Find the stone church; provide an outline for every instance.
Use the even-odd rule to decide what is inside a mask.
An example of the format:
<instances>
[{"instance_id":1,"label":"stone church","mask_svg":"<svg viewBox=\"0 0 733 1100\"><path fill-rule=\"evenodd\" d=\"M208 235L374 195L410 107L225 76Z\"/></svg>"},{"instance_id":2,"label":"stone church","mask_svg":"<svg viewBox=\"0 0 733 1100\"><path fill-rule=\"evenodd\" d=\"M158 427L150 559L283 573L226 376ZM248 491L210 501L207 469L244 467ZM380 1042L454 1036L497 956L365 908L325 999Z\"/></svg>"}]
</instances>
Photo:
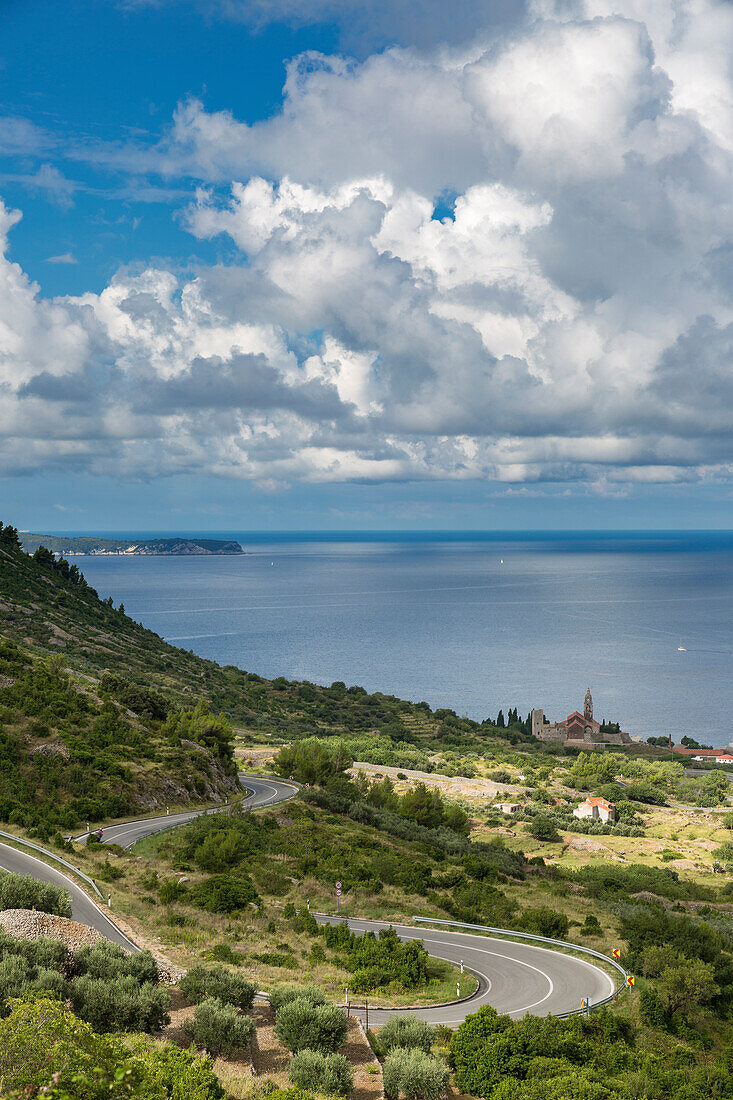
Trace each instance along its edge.
<instances>
[{"instance_id":1,"label":"stone church","mask_svg":"<svg viewBox=\"0 0 733 1100\"><path fill-rule=\"evenodd\" d=\"M533 709L531 717L532 735L543 741L554 742L574 747L593 745L601 746L607 744L622 745L631 743L630 735L624 731L614 732L601 731L601 726L593 717L593 703L590 688L588 688L585 697L583 714L575 710L563 721L549 724L542 709Z\"/></svg>"}]
</instances>

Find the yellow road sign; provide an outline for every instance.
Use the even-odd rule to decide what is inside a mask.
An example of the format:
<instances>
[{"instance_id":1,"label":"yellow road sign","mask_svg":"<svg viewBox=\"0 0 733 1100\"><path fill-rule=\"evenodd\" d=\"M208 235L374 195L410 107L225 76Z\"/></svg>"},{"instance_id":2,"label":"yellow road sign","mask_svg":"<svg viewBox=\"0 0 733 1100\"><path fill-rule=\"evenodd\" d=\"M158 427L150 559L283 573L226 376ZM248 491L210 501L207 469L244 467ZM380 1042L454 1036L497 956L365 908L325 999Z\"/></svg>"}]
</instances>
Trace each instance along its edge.
<instances>
[{"instance_id":1,"label":"yellow road sign","mask_svg":"<svg viewBox=\"0 0 733 1100\"><path fill-rule=\"evenodd\" d=\"M631 987L635 985L635 980L633 975L627 975L626 980L626 984Z\"/></svg>"},{"instance_id":2,"label":"yellow road sign","mask_svg":"<svg viewBox=\"0 0 733 1100\"><path fill-rule=\"evenodd\" d=\"M612 952L613 957L619 959L621 954L620 949L616 948L614 948Z\"/></svg>"}]
</instances>

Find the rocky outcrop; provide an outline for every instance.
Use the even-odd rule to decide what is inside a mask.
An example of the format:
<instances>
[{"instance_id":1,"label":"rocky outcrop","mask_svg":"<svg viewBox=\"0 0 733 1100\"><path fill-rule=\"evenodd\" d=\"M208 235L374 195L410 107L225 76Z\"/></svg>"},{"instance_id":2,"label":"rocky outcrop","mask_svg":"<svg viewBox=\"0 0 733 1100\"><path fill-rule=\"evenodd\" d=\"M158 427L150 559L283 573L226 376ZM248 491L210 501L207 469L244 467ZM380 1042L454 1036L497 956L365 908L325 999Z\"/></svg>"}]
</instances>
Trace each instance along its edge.
<instances>
[{"instance_id":1,"label":"rocky outcrop","mask_svg":"<svg viewBox=\"0 0 733 1100\"><path fill-rule=\"evenodd\" d=\"M63 743L58 741L37 745L29 749L29 755L38 755L50 757L59 757L65 761L70 760L70 753L68 747Z\"/></svg>"}]
</instances>

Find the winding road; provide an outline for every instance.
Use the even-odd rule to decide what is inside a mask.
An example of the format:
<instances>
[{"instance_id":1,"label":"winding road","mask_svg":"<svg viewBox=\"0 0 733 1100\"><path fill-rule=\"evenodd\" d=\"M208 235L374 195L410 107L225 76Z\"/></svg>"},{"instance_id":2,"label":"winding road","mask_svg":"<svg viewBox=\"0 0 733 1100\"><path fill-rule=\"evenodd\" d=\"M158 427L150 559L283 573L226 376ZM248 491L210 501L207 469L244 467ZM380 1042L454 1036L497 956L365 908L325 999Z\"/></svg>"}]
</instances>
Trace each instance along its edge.
<instances>
[{"instance_id":1,"label":"winding road","mask_svg":"<svg viewBox=\"0 0 733 1100\"><path fill-rule=\"evenodd\" d=\"M404 1010L418 1015L432 1024L444 1024L455 1027L469 1014L488 1004L500 1012L518 1018L530 1012L534 1015L562 1014L579 1009L581 996L593 1004L611 995L616 987L612 978L598 967L583 959L546 948L480 935L349 918L348 926L356 932L392 927L403 941L419 938L430 955L458 965L463 961L465 967L480 981L476 992L466 999L435 1007ZM389 1017L391 1011L369 1008L369 1022L379 1026ZM339 923L339 917L313 914L319 923ZM361 1002L364 995L355 995Z\"/></svg>"},{"instance_id":2,"label":"winding road","mask_svg":"<svg viewBox=\"0 0 733 1100\"><path fill-rule=\"evenodd\" d=\"M127 849L131 848L138 840L158 832L187 823L204 814L220 812L227 807L217 807L210 810L194 810L176 814L159 816L137 820L107 827L103 830L103 844L115 844ZM251 809L267 806L293 798L299 789L296 784L283 781L247 775L242 773L239 777L241 785L250 792L239 804ZM84 842L89 834L85 833L74 839L80 842Z\"/></svg>"},{"instance_id":3,"label":"winding road","mask_svg":"<svg viewBox=\"0 0 733 1100\"><path fill-rule=\"evenodd\" d=\"M610 976L589 961L546 948L475 934L391 924L402 940L421 939L430 955L458 965L462 963L480 982L473 996L449 1004L431 1007L398 1010L414 1012L431 1023L455 1026L486 1003L511 1016L561 1014L579 1009L582 997L594 1004L614 993L615 985ZM59 870L21 850L0 843L0 868L28 875L63 887L71 894L73 918L98 930L108 939L130 950L139 949L110 919L103 904L94 902L85 891ZM165 815L123 823L105 828L102 842L130 848L141 838L188 822L202 814L220 812L218 808ZM297 785L283 781L242 774L239 781L249 793L241 803L255 809L287 800L297 793ZM348 926L357 933L389 927L387 922L348 918ZM369 1009L369 1023L379 1026L389 1016L389 1010ZM335 923L344 918L314 913L319 923Z\"/></svg>"}]
</instances>

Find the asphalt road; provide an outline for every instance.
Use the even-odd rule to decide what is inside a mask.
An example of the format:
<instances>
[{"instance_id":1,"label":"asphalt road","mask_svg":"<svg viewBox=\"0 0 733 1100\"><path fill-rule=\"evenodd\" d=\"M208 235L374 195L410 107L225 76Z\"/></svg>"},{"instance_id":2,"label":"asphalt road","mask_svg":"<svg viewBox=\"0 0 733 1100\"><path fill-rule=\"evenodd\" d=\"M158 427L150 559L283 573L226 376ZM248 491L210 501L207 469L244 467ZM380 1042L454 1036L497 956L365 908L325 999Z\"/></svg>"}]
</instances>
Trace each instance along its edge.
<instances>
[{"instance_id":1,"label":"asphalt road","mask_svg":"<svg viewBox=\"0 0 733 1100\"><path fill-rule=\"evenodd\" d=\"M462 962L479 979L479 986L473 996L459 1003L409 1010L434 1025L439 1023L456 1026L469 1014L488 1003L500 1012L518 1018L529 1012L535 1015L561 1014L580 1008L580 997L589 998L592 1005L613 993L615 986L611 977L590 962L545 948L467 933L452 932L392 924L401 940L421 939L429 954L458 965ZM355 933L389 927L388 923L355 919L348 919L349 926ZM390 1011L369 1008L369 1024L379 1026L391 1015ZM319 923L337 923L341 918L314 914ZM364 997L357 994L352 999L362 1004Z\"/></svg>"},{"instance_id":2,"label":"asphalt road","mask_svg":"<svg viewBox=\"0 0 733 1100\"><path fill-rule=\"evenodd\" d=\"M209 810L196 810L175 814L158 816L106 827L103 832L103 843L119 845L124 848L130 848L139 840L151 834L189 822L203 814L220 812L224 807L219 807ZM296 785L288 782L247 775L242 773L239 777L242 786L251 792L240 804L252 808L262 807L286 800L294 796L298 789ZM84 842L89 834L85 833L74 839L80 842Z\"/></svg>"},{"instance_id":3,"label":"asphalt road","mask_svg":"<svg viewBox=\"0 0 733 1100\"><path fill-rule=\"evenodd\" d=\"M97 905L74 881L52 866L19 849L0 843L0 868L17 873L29 875L42 881L63 887L71 894L73 919L97 929L105 937L129 950L138 950L137 946L105 914L103 901ZM202 813L219 811L203 811L199 810L173 815L166 815L112 826L104 830L103 841L129 848L141 837L190 821ZM293 797L298 788L294 784L241 774L240 782L251 794L241 803L252 808L268 805ZM76 839L84 841L86 833Z\"/></svg>"},{"instance_id":4,"label":"asphalt road","mask_svg":"<svg viewBox=\"0 0 733 1100\"><path fill-rule=\"evenodd\" d=\"M71 894L73 919L96 929L108 939L130 950L138 950L137 946L107 917L102 908L93 902L88 895L67 876L53 867L25 852L5 844L0 844L0 868L20 874L30 875L41 881L62 887Z\"/></svg>"},{"instance_id":5,"label":"asphalt road","mask_svg":"<svg viewBox=\"0 0 733 1100\"><path fill-rule=\"evenodd\" d=\"M465 967L477 977L480 985L472 996L457 1003L427 1008L408 1009L433 1024L457 1025L469 1014L487 1004L515 1018L530 1012L537 1015L560 1014L579 1008L581 997L589 999L592 1004L610 995L615 988L611 977L590 962L545 948L467 933L392 925L402 940L421 939L430 955ZM34 877L64 887L72 896L72 918L95 928L112 941L134 951L138 948L106 915L103 904L96 905L84 891L60 871L23 851L0 843L0 868ZM103 842L129 848L142 837L188 822L204 813L217 812L200 810L171 815L164 815L104 828ZM292 798L298 789L294 784L241 774L241 783L250 793L243 803L253 808L269 805ZM390 927L387 923L353 918L348 920L349 927L356 932ZM389 1010L369 1009L369 1023L378 1026L389 1017ZM338 917L314 914L320 923L340 921ZM351 1009L364 1016L364 1010Z\"/></svg>"}]
</instances>

